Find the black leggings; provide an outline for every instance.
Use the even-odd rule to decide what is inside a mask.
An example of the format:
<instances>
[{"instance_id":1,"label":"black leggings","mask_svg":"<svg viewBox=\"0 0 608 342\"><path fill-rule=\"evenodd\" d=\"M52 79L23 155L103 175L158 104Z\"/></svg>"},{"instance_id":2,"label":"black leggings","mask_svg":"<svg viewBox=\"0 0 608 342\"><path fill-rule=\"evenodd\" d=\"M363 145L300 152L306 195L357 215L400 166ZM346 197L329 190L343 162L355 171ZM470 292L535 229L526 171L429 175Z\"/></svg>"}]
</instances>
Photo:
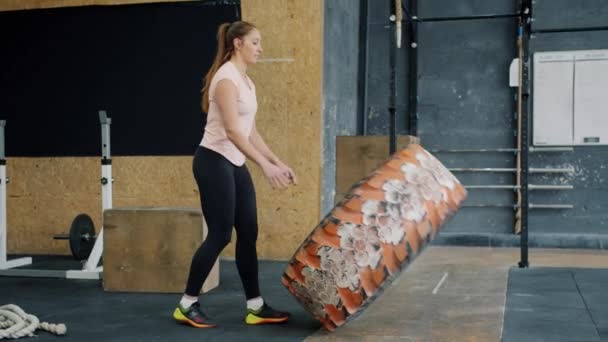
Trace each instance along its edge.
<instances>
[{"instance_id":1,"label":"black leggings","mask_svg":"<svg viewBox=\"0 0 608 342\"><path fill-rule=\"evenodd\" d=\"M250 299L260 296L258 277L258 265L256 247L258 230L255 188L246 165L238 167L234 165L218 153L199 145L193 160L193 172L199 189L202 211L208 227L208 234L205 240L193 256L185 293L190 296L197 297L200 292L203 284L220 253L230 241L233 226L236 231L236 264L245 292L246 298Z\"/></svg>"}]
</instances>

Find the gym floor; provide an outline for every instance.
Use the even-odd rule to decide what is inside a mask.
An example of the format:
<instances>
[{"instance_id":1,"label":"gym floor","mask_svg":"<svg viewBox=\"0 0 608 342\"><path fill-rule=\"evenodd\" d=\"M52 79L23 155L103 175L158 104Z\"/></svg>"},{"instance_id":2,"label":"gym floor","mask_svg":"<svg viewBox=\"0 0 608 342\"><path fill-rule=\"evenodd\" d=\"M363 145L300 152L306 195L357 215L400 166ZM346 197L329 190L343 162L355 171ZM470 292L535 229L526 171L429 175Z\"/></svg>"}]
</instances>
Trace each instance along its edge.
<instances>
[{"instance_id":1,"label":"gym floor","mask_svg":"<svg viewBox=\"0 0 608 342\"><path fill-rule=\"evenodd\" d=\"M49 323L65 323L68 329L67 336L59 337L38 331L36 341L170 341L283 341L287 340L300 341L320 328L320 324L306 313L280 283L280 277L284 268L284 262L263 261L260 265L260 284L264 295L271 306L292 312L293 316L288 324L269 326L247 326L244 322L245 299L234 261L228 260L220 263L220 286L201 297L201 307L219 323L219 327L212 329L197 329L181 325L172 320L172 313L181 296L177 294L121 293L105 292L100 282L92 280L69 280L65 279L0 277L0 305L11 303ZM73 267L71 257L47 258L33 261L38 265L63 264Z\"/></svg>"},{"instance_id":2,"label":"gym floor","mask_svg":"<svg viewBox=\"0 0 608 342\"><path fill-rule=\"evenodd\" d=\"M363 314L332 333L327 332L286 292L279 279L286 263L273 261L261 261L260 279L263 292L271 305L292 312L293 318L286 324L273 326L248 326L242 323L244 298L234 262L228 259L221 262L220 286L201 298L202 307L221 324L217 329L195 329L177 324L170 317L179 294L108 293L104 291L99 281L37 278L0 277L0 305L14 303L45 321L67 324L68 335L57 337L38 331L36 341L166 341L179 340L214 341L349 341L353 340L388 341L608 341L608 271L608 252L596 250L556 250L530 249L530 269L516 268L520 250L511 248L488 248L431 246L409 266L393 284ZM48 265L62 263L71 267L69 256L40 259Z\"/></svg>"}]
</instances>

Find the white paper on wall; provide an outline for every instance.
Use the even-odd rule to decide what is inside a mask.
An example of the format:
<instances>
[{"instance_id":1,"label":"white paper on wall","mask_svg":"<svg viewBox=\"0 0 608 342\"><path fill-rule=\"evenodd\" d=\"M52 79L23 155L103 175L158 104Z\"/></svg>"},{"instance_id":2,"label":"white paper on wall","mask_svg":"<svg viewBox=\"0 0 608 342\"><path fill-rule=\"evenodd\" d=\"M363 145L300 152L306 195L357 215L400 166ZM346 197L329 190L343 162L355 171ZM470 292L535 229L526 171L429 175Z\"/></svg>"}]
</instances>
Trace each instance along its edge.
<instances>
[{"instance_id":1,"label":"white paper on wall","mask_svg":"<svg viewBox=\"0 0 608 342\"><path fill-rule=\"evenodd\" d=\"M608 144L608 50L582 50L574 51L541 52L534 54L533 79L533 144L543 146L594 145L601 145Z\"/></svg>"},{"instance_id":2,"label":"white paper on wall","mask_svg":"<svg viewBox=\"0 0 608 342\"><path fill-rule=\"evenodd\" d=\"M574 144L579 145L587 145L608 144L608 53L604 56L596 56L596 58L588 58L591 56L578 56L575 62L574 97Z\"/></svg>"},{"instance_id":3,"label":"white paper on wall","mask_svg":"<svg viewBox=\"0 0 608 342\"><path fill-rule=\"evenodd\" d=\"M534 59L533 117L533 144L547 146L556 145L572 145L573 123L572 111L573 107L573 86L574 68L572 56L563 53L559 54L536 53Z\"/></svg>"}]
</instances>

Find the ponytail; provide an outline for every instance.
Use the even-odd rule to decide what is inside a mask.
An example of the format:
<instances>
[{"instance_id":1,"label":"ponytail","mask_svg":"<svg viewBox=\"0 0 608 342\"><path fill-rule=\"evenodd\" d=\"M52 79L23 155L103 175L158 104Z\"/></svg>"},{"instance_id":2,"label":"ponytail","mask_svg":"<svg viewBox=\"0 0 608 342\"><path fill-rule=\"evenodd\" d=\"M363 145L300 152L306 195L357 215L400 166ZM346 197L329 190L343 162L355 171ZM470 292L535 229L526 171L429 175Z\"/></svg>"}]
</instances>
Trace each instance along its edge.
<instances>
[{"instance_id":1,"label":"ponytail","mask_svg":"<svg viewBox=\"0 0 608 342\"><path fill-rule=\"evenodd\" d=\"M217 42L218 40L216 56L213 63L206 75L204 79L203 95L202 100L202 108L203 112L207 113L209 106L209 88L213 77L217 71L230 57L230 52L232 51L227 51L229 46L227 43L227 32L230 25L229 23L224 23L219 26L217 34Z\"/></svg>"},{"instance_id":2,"label":"ponytail","mask_svg":"<svg viewBox=\"0 0 608 342\"><path fill-rule=\"evenodd\" d=\"M201 105L203 112L207 113L209 109L209 89L213 78L218 69L225 63L229 61L234 51L233 40L236 38L241 38L250 32L250 31L256 27L250 23L242 21L238 21L231 24L229 23L224 23L219 26L217 34L217 51L213 63L204 78L203 96L202 97Z\"/></svg>"}]
</instances>

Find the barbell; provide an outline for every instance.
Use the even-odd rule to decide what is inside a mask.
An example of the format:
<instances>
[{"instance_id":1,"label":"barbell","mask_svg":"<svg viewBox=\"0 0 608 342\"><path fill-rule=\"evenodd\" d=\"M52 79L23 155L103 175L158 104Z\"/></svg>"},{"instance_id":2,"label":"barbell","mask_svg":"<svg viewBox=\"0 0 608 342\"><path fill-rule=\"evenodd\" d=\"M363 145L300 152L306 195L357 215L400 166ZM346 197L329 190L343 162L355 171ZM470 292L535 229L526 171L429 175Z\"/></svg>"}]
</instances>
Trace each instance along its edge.
<instances>
[{"instance_id":1,"label":"barbell","mask_svg":"<svg viewBox=\"0 0 608 342\"><path fill-rule=\"evenodd\" d=\"M90 216L86 214L80 214L75 217L70 226L69 234L63 234L55 235L52 239L61 240L69 240L70 249L73 257L78 261L88 259L95 243L96 237L94 223Z\"/></svg>"}]
</instances>

